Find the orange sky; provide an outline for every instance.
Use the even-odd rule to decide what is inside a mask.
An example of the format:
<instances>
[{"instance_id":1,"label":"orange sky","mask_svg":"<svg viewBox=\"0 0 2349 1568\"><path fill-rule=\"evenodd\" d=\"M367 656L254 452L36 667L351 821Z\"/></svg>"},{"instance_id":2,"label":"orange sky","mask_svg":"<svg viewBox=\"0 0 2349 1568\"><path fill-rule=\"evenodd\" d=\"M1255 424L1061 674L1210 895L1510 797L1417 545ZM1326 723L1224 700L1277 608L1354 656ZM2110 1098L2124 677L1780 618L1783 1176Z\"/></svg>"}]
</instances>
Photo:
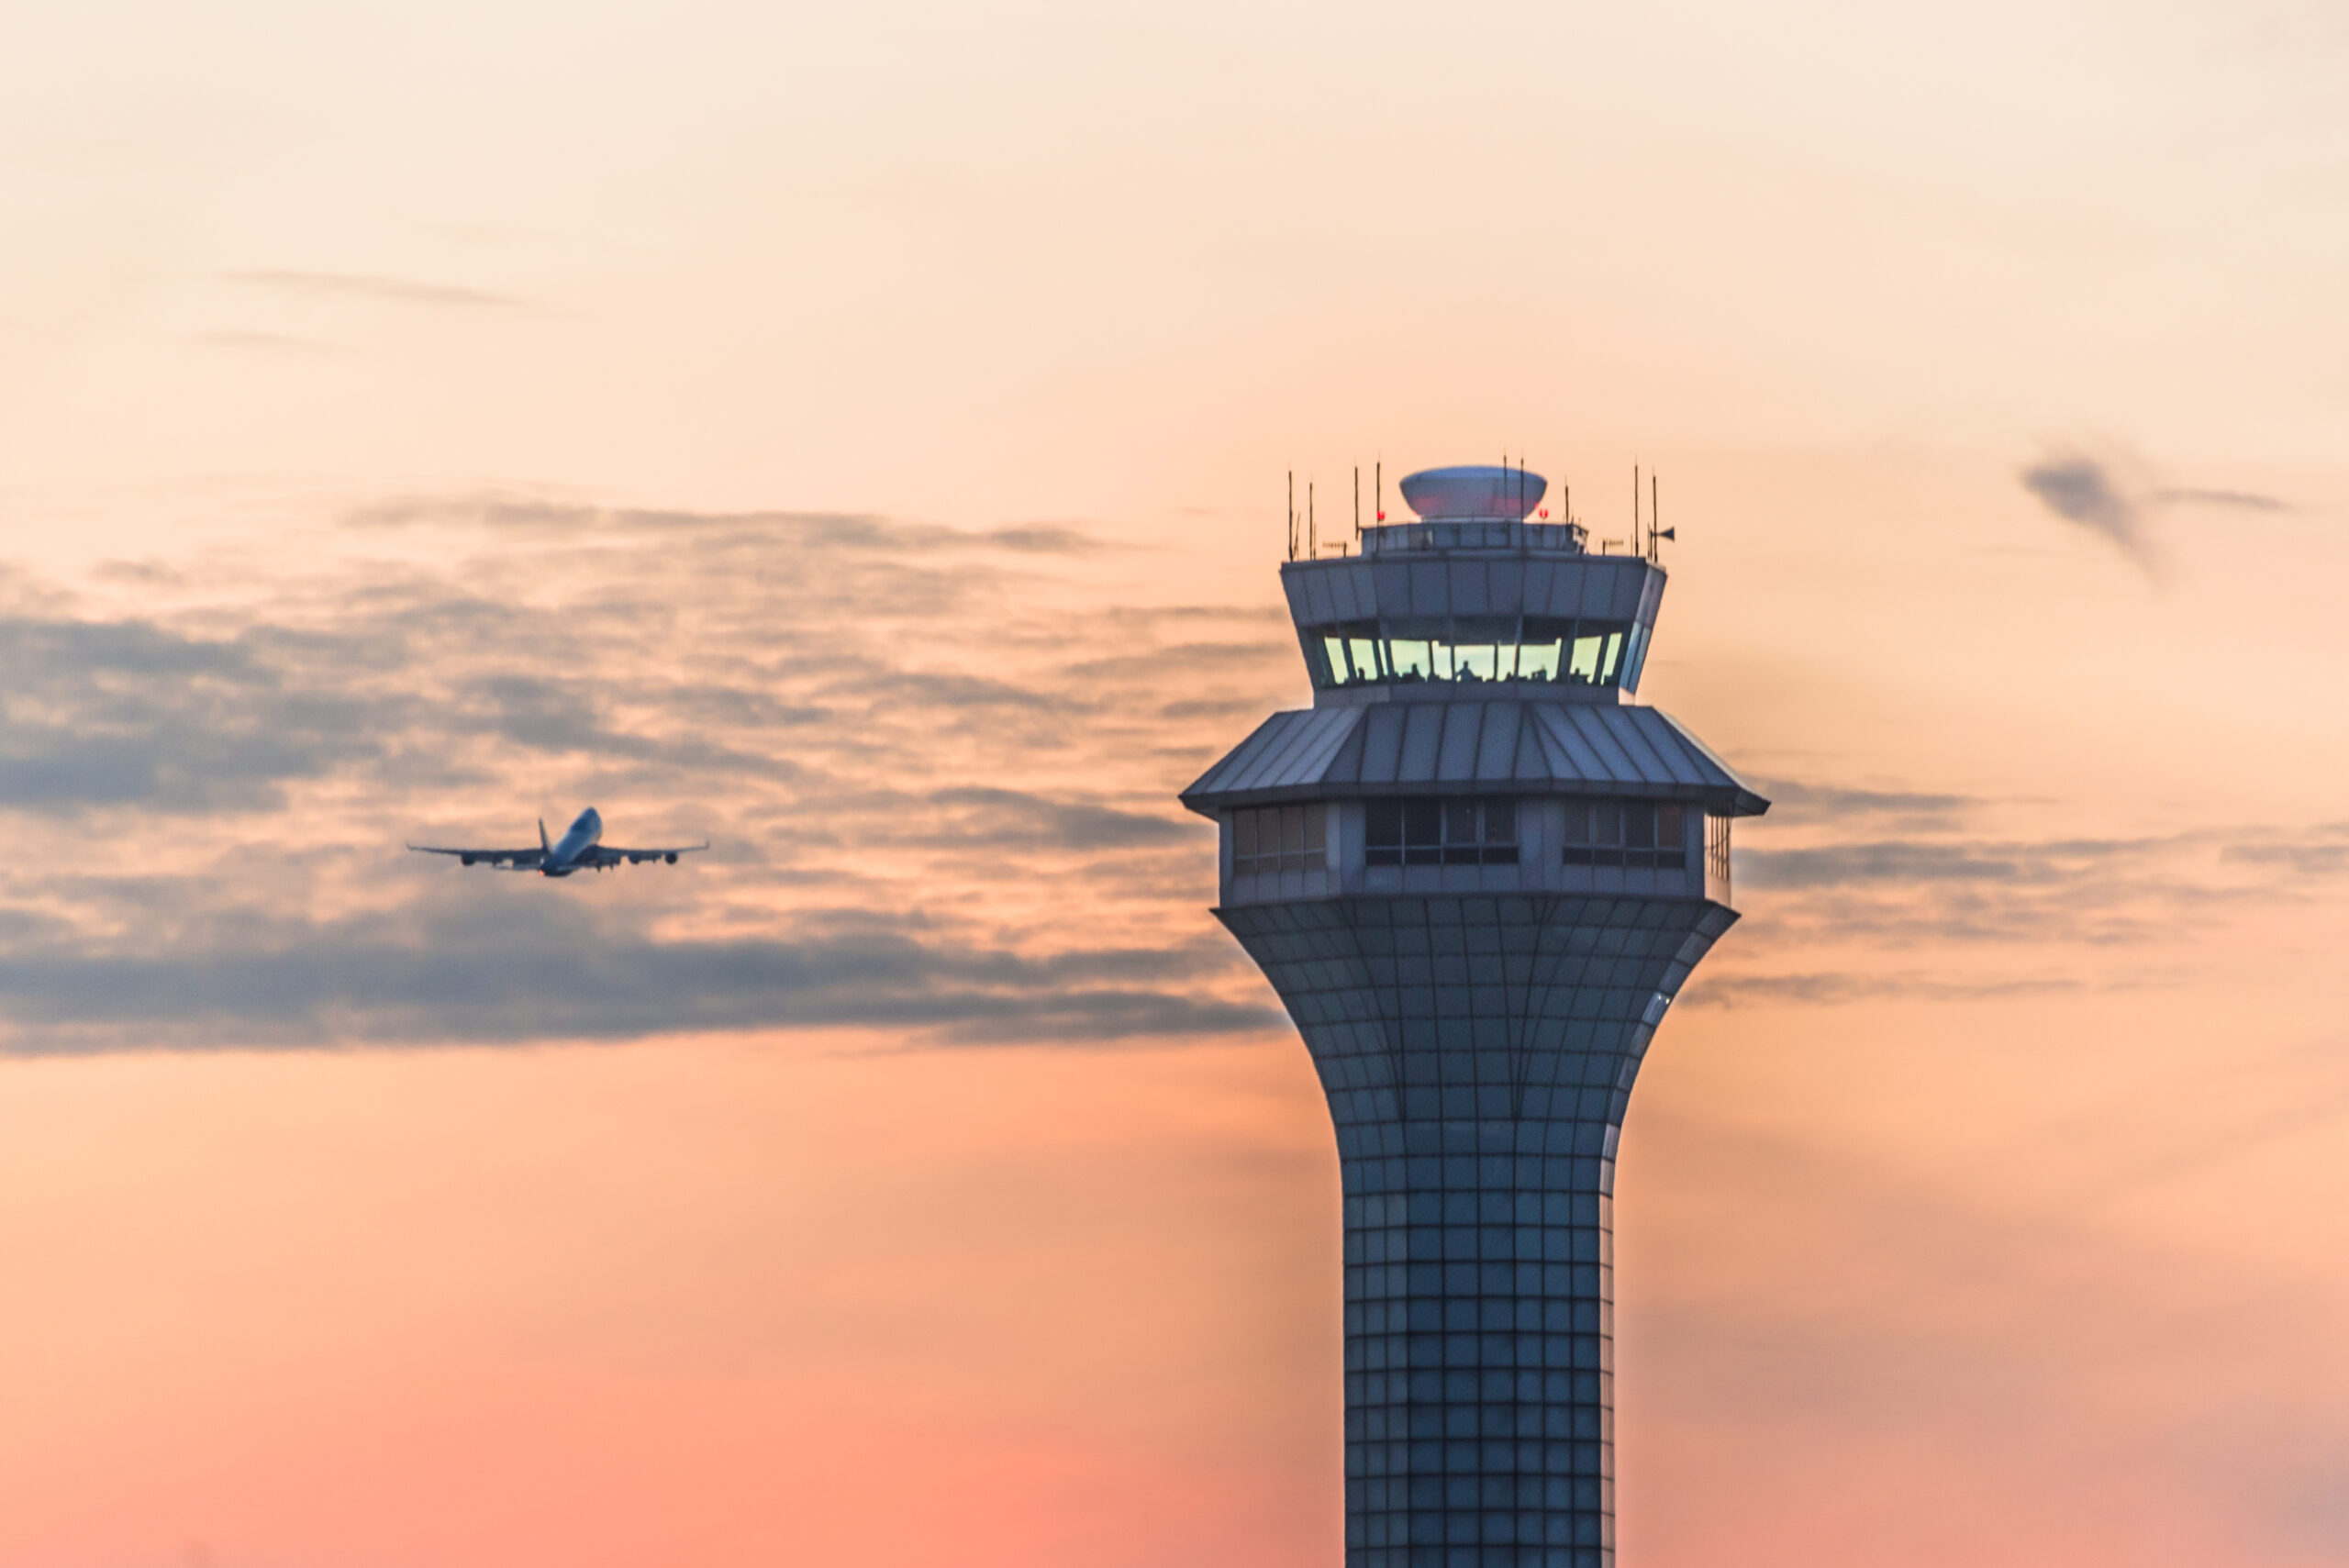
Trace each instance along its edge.
<instances>
[{"instance_id":1,"label":"orange sky","mask_svg":"<svg viewBox=\"0 0 2349 1568\"><path fill-rule=\"evenodd\" d=\"M1305 1052L1212 918L1212 837L1172 796L1268 711L1307 699L1275 578L1290 470L1341 530L1352 473L1524 454L1603 536L1627 519L1631 463L1660 469L1673 575L1646 688L1779 802L1739 835L1740 924L1663 1028L1627 1127L1618 1206L1621 1542L1626 1564L2321 1564L2349 1558L2349 1064L2335 953L2349 925L2343 506L2346 30L2318 6L1663 8L1210 6L1123 16L1042 0L955 7L96 4L21 18L0 70L0 1563L11 1568L481 1568L819 1563L1283 1568L1335 1561L1340 1515L1336 1160ZM550 884L410 861L400 841L453 833L514 842L593 802L619 842L709 835L702 863Z\"/></svg>"}]
</instances>

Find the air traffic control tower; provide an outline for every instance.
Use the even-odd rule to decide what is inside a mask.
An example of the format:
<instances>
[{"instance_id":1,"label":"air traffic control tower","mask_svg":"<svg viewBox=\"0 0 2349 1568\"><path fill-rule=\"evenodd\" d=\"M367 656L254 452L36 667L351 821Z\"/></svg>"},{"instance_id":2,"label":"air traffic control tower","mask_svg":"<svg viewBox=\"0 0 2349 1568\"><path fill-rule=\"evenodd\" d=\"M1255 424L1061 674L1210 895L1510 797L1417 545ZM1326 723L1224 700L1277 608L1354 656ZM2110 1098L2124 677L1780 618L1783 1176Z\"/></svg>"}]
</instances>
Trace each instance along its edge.
<instances>
[{"instance_id":1,"label":"air traffic control tower","mask_svg":"<svg viewBox=\"0 0 2349 1568\"><path fill-rule=\"evenodd\" d=\"M1418 520L1363 528L1360 554L1286 562L1281 575L1315 693L1311 710L1276 713L1182 795L1184 805L1220 824L1220 918L1264 969L1310 1050L1336 1128L1343 1191L1347 1568L1610 1568L1614 1562L1611 1208L1615 1157L1629 1095L1653 1035L1689 972L1737 917L1730 904L1729 823L1769 805L1670 717L1633 702L1666 577L1653 553L1593 553L1577 526L1533 520L1546 481L1512 468L1454 468L1414 474L1401 484Z\"/></svg>"}]
</instances>

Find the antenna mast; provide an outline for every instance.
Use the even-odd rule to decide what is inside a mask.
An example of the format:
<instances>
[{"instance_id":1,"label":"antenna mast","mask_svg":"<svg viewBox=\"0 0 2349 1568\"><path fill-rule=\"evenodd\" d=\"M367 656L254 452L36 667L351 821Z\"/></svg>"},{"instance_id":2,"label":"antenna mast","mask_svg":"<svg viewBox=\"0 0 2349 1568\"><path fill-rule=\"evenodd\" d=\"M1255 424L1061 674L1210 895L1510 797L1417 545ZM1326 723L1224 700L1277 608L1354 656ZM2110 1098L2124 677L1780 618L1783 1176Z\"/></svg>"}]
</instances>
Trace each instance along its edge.
<instances>
[{"instance_id":1,"label":"antenna mast","mask_svg":"<svg viewBox=\"0 0 2349 1568\"><path fill-rule=\"evenodd\" d=\"M1288 472L1287 533L1287 558L1293 562L1297 557L1297 521L1294 504L1294 474L1292 470Z\"/></svg>"}]
</instances>

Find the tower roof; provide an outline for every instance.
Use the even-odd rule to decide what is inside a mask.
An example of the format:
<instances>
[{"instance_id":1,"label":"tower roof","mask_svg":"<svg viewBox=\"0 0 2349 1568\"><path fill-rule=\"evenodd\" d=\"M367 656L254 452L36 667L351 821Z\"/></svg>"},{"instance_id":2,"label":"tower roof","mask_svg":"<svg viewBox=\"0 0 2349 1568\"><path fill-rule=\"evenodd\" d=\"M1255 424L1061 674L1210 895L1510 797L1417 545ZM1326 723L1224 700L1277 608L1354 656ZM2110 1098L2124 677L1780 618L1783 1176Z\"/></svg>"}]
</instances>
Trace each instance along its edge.
<instances>
[{"instance_id":1,"label":"tower roof","mask_svg":"<svg viewBox=\"0 0 2349 1568\"><path fill-rule=\"evenodd\" d=\"M1234 806L1345 795L1490 792L1507 784L1534 794L1627 795L1694 802L1716 817L1760 815L1770 804L1669 715L1653 707L1546 702L1458 700L1321 707L1275 714L1181 795L1186 806L1207 817Z\"/></svg>"}]
</instances>

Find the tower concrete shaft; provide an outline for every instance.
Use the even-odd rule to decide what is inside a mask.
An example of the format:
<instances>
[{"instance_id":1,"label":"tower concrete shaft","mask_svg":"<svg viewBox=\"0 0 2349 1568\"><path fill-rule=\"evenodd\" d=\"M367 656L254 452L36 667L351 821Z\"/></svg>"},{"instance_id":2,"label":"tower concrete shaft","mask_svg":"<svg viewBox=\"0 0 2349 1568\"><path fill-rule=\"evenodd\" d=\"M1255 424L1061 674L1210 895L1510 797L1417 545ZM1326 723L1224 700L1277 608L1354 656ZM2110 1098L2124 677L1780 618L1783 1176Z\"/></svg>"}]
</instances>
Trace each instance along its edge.
<instances>
[{"instance_id":1,"label":"tower concrete shaft","mask_svg":"<svg viewBox=\"0 0 2349 1568\"><path fill-rule=\"evenodd\" d=\"M1577 528L1527 521L1543 482L1513 470L1451 470L1405 482L1421 520L1364 530L1362 556L1288 563L1282 573L1317 698L1313 709L1275 715L1183 795L1186 805L1221 824L1220 918L1265 972L1311 1051L1336 1126L1344 1210L1346 1561L1351 1568L1602 1568L1614 1561L1611 1213L1615 1156L1629 1095L1654 1031L1691 969L1731 924L1727 825L1768 805L1666 715L1626 702L1636 690L1665 574L1642 556L1588 554Z\"/></svg>"}]
</instances>

